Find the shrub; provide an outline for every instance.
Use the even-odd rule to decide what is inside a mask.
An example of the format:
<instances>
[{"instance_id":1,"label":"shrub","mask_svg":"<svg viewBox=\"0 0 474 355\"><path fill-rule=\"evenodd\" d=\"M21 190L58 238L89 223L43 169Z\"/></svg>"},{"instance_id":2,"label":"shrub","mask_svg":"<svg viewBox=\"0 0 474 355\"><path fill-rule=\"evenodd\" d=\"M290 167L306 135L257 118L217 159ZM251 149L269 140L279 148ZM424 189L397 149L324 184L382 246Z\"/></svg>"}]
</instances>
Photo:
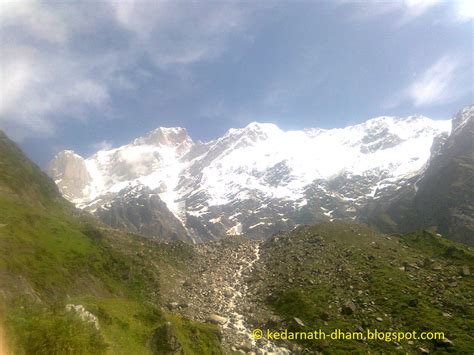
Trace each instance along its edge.
<instances>
[{"instance_id":1,"label":"shrub","mask_svg":"<svg viewBox=\"0 0 474 355\"><path fill-rule=\"evenodd\" d=\"M101 354L105 353L107 346L100 332L92 323L83 321L76 313L64 310L58 311L52 311L36 304L16 308L15 312L7 316L6 325L7 336L15 353L34 354L49 354L53 355L68 354Z\"/></svg>"}]
</instances>

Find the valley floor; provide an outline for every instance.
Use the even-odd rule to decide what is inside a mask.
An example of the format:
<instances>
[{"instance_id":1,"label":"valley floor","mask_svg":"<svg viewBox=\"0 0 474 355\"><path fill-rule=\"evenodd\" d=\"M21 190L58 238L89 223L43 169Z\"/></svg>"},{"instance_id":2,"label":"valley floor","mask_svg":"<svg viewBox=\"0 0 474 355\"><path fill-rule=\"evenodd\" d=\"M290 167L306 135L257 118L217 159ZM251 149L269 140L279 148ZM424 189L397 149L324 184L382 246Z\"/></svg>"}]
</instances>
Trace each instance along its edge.
<instances>
[{"instance_id":1,"label":"valley floor","mask_svg":"<svg viewBox=\"0 0 474 355\"><path fill-rule=\"evenodd\" d=\"M191 269L187 277L180 275L174 287L167 288L169 293L165 296L168 300L167 305L170 311L178 312L185 316L198 321L217 323L222 331L222 343L225 352L240 351L248 352L253 351L257 353L290 354L289 350L285 347L277 345L265 339L261 339L258 343L252 338L253 325L274 317L266 306L253 297L253 289L249 286L252 282L254 268L263 266L259 263L261 251L260 247L261 241L237 240L228 240L203 244L196 246L197 257L191 264Z\"/></svg>"},{"instance_id":2,"label":"valley floor","mask_svg":"<svg viewBox=\"0 0 474 355\"><path fill-rule=\"evenodd\" d=\"M310 227L301 227L290 233L281 233L264 242L235 237L193 246L193 255L181 270L173 269L174 275L163 274L163 301L169 311L197 321L215 323L221 329L223 353L243 352L260 354L273 353L278 354L332 352L398 352L407 353L450 351L464 351L474 348L474 341L468 330L472 325L472 277L470 271L473 267L472 249L454 244L428 232L421 232L405 236L391 236L381 235L361 225L337 222ZM443 331L447 339L440 341L401 341L397 342L371 341L288 341L260 339L255 341L252 336L253 329L271 330L308 331L320 329L328 333L338 329L345 331L360 331L373 330L409 332L414 331Z\"/></svg>"}]
</instances>

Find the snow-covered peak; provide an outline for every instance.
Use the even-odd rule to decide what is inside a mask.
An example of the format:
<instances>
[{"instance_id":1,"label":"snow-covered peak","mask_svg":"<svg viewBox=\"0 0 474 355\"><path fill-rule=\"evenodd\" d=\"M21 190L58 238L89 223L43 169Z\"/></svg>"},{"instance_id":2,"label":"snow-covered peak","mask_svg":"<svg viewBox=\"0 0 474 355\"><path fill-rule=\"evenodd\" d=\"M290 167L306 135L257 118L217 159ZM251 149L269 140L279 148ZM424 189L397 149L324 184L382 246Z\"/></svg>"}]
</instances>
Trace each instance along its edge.
<instances>
[{"instance_id":1,"label":"snow-covered peak","mask_svg":"<svg viewBox=\"0 0 474 355\"><path fill-rule=\"evenodd\" d=\"M274 124L270 123L251 122L246 126L242 128L232 128L228 130L222 138L222 140L239 138L244 136L253 139L264 139L273 134L277 134L281 132L280 128Z\"/></svg>"},{"instance_id":2,"label":"snow-covered peak","mask_svg":"<svg viewBox=\"0 0 474 355\"><path fill-rule=\"evenodd\" d=\"M228 130L224 136L216 141L214 145L218 151L223 149L232 150L245 147L254 146L259 142L264 141L270 138L283 134L283 131L274 124L270 123L263 123L253 122L244 127L236 129L233 128Z\"/></svg>"},{"instance_id":3,"label":"snow-covered peak","mask_svg":"<svg viewBox=\"0 0 474 355\"><path fill-rule=\"evenodd\" d=\"M175 147L182 146L181 150L184 150L190 147L193 143L185 128L177 127L160 127L146 134L145 136L138 138L133 141L133 145L143 145L147 144L149 145Z\"/></svg>"},{"instance_id":4,"label":"snow-covered peak","mask_svg":"<svg viewBox=\"0 0 474 355\"><path fill-rule=\"evenodd\" d=\"M99 151L83 161L91 178L89 184L82 189L82 194L76 195L73 201L79 206L86 206L104 194L115 194L130 186L143 185L157 191L170 210L177 213L175 189L178 183L183 166L182 158L190 151L194 144L184 128L177 127L169 128L160 127L133 141L129 144L116 148Z\"/></svg>"},{"instance_id":5,"label":"snow-covered peak","mask_svg":"<svg viewBox=\"0 0 474 355\"><path fill-rule=\"evenodd\" d=\"M372 118L363 123L345 128L342 130L356 132L363 132L365 136L376 134L379 134L382 139L384 135L394 135L403 140L412 138L420 134L435 130L448 131L450 130L450 120L433 120L427 117L420 115L415 115L413 116L403 117L383 116Z\"/></svg>"},{"instance_id":6,"label":"snow-covered peak","mask_svg":"<svg viewBox=\"0 0 474 355\"><path fill-rule=\"evenodd\" d=\"M435 121L423 116L410 116L405 118L380 116L359 124L342 128L330 129L309 128L304 130L286 131L271 123L253 122L242 128L231 129L218 139L202 143L194 143L184 128L158 128L124 146L108 150L102 150L85 160L84 186L79 191L69 195L77 205L84 207L95 201L99 206L102 196L118 196L123 189L138 186L145 186L154 194L158 194L177 218L186 223L186 215L203 216L218 208L225 208L232 215L237 213L234 209L243 201L261 201L259 208L266 208L268 201L283 201L282 206L300 208L308 203L308 188L317 188L325 197L321 201L343 201L355 204L349 208L356 208L358 203L375 197L377 192L389 186L394 188L419 172L429 159L431 146L435 137L450 132L450 121ZM342 180L347 182L341 191L335 187ZM328 212L332 214L333 207L327 204ZM251 225L261 225L257 221Z\"/></svg>"},{"instance_id":7,"label":"snow-covered peak","mask_svg":"<svg viewBox=\"0 0 474 355\"><path fill-rule=\"evenodd\" d=\"M249 123L243 130L248 132L251 131L263 132L268 134L276 131L280 131L280 130L278 126L272 123L262 123L254 121L254 122Z\"/></svg>"},{"instance_id":8,"label":"snow-covered peak","mask_svg":"<svg viewBox=\"0 0 474 355\"><path fill-rule=\"evenodd\" d=\"M63 150L56 154L55 159L66 158L70 158L83 160L84 158L72 150Z\"/></svg>"},{"instance_id":9,"label":"snow-covered peak","mask_svg":"<svg viewBox=\"0 0 474 355\"><path fill-rule=\"evenodd\" d=\"M339 129L294 131L281 131L278 126L254 123L242 129L230 131L224 138L234 137L234 145L229 146L204 167L202 181L203 188L210 196L209 203L217 205L228 203L237 197L242 200L249 197L244 191L258 191L269 198L302 199L306 186L318 179L332 179L343 174L350 175L379 174L398 179L410 177L418 172L429 158L431 145L435 136L450 130L449 121L434 121L421 116L413 116L402 119L384 116L372 119L364 123ZM280 176L277 184L274 176L267 175L273 170L278 171ZM283 170L287 176L281 176Z\"/></svg>"}]
</instances>

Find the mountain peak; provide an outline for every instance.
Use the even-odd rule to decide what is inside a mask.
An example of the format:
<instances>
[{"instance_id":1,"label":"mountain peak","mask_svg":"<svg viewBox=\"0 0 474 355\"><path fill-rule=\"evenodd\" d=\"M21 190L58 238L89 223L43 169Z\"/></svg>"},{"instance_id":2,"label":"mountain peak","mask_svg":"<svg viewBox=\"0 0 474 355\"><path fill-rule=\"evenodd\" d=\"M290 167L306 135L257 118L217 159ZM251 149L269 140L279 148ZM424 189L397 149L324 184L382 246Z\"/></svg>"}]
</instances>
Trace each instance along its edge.
<instances>
[{"instance_id":1,"label":"mountain peak","mask_svg":"<svg viewBox=\"0 0 474 355\"><path fill-rule=\"evenodd\" d=\"M166 135L179 134L183 133L183 132L187 134L187 130L185 128L181 127L159 127L149 132L148 134L156 133L157 132L161 132L161 133Z\"/></svg>"},{"instance_id":2,"label":"mountain peak","mask_svg":"<svg viewBox=\"0 0 474 355\"><path fill-rule=\"evenodd\" d=\"M254 121L250 123L243 129L252 130L264 130L275 129L279 129L278 126L272 123L269 123L261 122Z\"/></svg>"},{"instance_id":3,"label":"mountain peak","mask_svg":"<svg viewBox=\"0 0 474 355\"><path fill-rule=\"evenodd\" d=\"M279 127L272 123L262 123L254 121L242 128L232 128L227 131L223 138L234 137L251 139L249 140L254 141L266 139L270 136L284 132Z\"/></svg>"},{"instance_id":4,"label":"mountain peak","mask_svg":"<svg viewBox=\"0 0 474 355\"><path fill-rule=\"evenodd\" d=\"M153 145L177 146L183 143L189 146L193 144L193 142L188 133L186 129L181 127L158 127L148 133L144 136L137 139L132 143L135 145L140 145L144 144Z\"/></svg>"},{"instance_id":5,"label":"mountain peak","mask_svg":"<svg viewBox=\"0 0 474 355\"><path fill-rule=\"evenodd\" d=\"M55 158L63 158L61 157L67 158L65 157L79 159L83 160L83 157L78 154L73 150L63 150L56 154Z\"/></svg>"},{"instance_id":6,"label":"mountain peak","mask_svg":"<svg viewBox=\"0 0 474 355\"><path fill-rule=\"evenodd\" d=\"M397 116L380 116L374 117L370 119L363 123L363 124L367 126L382 125L394 125L406 123L412 124L417 123L424 123L434 121L426 116L416 114L418 115L403 116L405 117Z\"/></svg>"},{"instance_id":7,"label":"mountain peak","mask_svg":"<svg viewBox=\"0 0 474 355\"><path fill-rule=\"evenodd\" d=\"M358 127L361 131L366 131L370 134L376 133L380 135L395 136L403 140L412 137L425 134L429 131L436 132L434 131L450 132L451 120L434 120L422 115L413 115L404 117L388 116L381 116L370 119L365 122L353 127Z\"/></svg>"},{"instance_id":8,"label":"mountain peak","mask_svg":"<svg viewBox=\"0 0 474 355\"><path fill-rule=\"evenodd\" d=\"M457 132L464 127L467 123L473 119L474 115L474 105L471 105L464 108L456 114L452 121L452 128L453 132Z\"/></svg>"},{"instance_id":9,"label":"mountain peak","mask_svg":"<svg viewBox=\"0 0 474 355\"><path fill-rule=\"evenodd\" d=\"M53 160L48 165L46 171L49 176L53 179L58 186L65 197L71 200L84 197L84 190L91 180L91 177L86 167L84 158L77 154L72 150L63 150L57 154Z\"/></svg>"},{"instance_id":10,"label":"mountain peak","mask_svg":"<svg viewBox=\"0 0 474 355\"><path fill-rule=\"evenodd\" d=\"M251 122L245 127L243 129L244 132L253 132L261 134L266 134L264 135L269 136L275 134L282 133L283 131L275 124L271 123Z\"/></svg>"}]
</instances>

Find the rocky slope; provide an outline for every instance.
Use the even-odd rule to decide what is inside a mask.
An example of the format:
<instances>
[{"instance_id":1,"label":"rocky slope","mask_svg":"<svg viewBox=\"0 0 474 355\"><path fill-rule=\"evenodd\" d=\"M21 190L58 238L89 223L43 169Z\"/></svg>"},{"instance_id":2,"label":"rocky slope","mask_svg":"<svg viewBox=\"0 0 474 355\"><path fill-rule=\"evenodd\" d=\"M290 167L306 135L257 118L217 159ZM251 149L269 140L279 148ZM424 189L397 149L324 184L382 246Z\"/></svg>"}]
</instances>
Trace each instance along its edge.
<instances>
[{"instance_id":1,"label":"rocky slope","mask_svg":"<svg viewBox=\"0 0 474 355\"><path fill-rule=\"evenodd\" d=\"M263 302L281 317L280 321L259 325L264 329L287 328L295 330L323 329L329 332L337 328L352 331L363 331L367 329L398 331L444 331L449 341L405 341L395 342L347 341L299 341L300 345L314 351L408 353L425 352L471 352L474 348L474 339L469 329L473 327L472 300L473 285L471 272L474 265L473 250L448 241L428 232L418 232L400 237L380 235L364 226L351 223L333 222L312 227L300 227L289 233L280 233L261 245L261 267L256 266L253 286L255 297L258 301Z\"/></svg>"},{"instance_id":2,"label":"rocky slope","mask_svg":"<svg viewBox=\"0 0 474 355\"><path fill-rule=\"evenodd\" d=\"M270 341L261 340L258 345L252 336L253 325L257 319L264 320L271 318L273 314L264 303L255 301L252 297L253 290L251 280L255 272L254 268L260 265L260 242L252 241L242 237L234 237L215 242L202 243L194 246L194 254L190 262L190 266L186 272L174 275L176 281L165 293L165 298L169 300L168 307L170 311L178 312L184 316L202 322L209 322L219 325L222 333L222 342L225 352L239 351L248 352L267 352L279 354L289 354L289 349L283 345L278 345Z\"/></svg>"},{"instance_id":3,"label":"rocky slope","mask_svg":"<svg viewBox=\"0 0 474 355\"><path fill-rule=\"evenodd\" d=\"M452 133L448 136L439 138L433 146L431 156L423 172L409 184L385 199L376 201L368 205L367 211L361 213L366 214L368 223L386 232L396 232L405 233L424 228L434 228L440 233L454 240L469 244L474 245L474 120L474 105L460 111L453 119Z\"/></svg>"},{"instance_id":4,"label":"rocky slope","mask_svg":"<svg viewBox=\"0 0 474 355\"><path fill-rule=\"evenodd\" d=\"M344 219L359 219L361 210L369 203L391 195L402 187L413 182L428 161L433 140L450 132L450 121L434 121L422 116L411 116L406 118L378 117L361 124L340 129L308 129L301 131L284 131L272 124L251 123L245 128L230 130L219 139L205 143L192 141L183 128L159 128L125 146L97 153L85 160L72 153L61 153L52 161L47 170L67 197L79 207L105 217L105 221L121 221L113 225L136 226L139 219L143 225L142 230L167 229L160 219L152 217L162 214L160 205L158 213L132 207L134 218L128 219L131 214L106 210L118 205L124 210L130 210L125 204L135 205L137 199L128 192L124 195L123 190L131 191L138 186L145 186L154 199L161 199L187 231L185 236L181 230L179 240L191 239L196 242L217 239L224 235L244 234L252 238L271 235L279 230L290 229L299 224ZM143 189L139 188L140 200L144 198ZM166 234L173 234L177 228L171 228Z\"/></svg>"},{"instance_id":5,"label":"rocky slope","mask_svg":"<svg viewBox=\"0 0 474 355\"><path fill-rule=\"evenodd\" d=\"M472 310L474 250L446 240L429 232L418 232L403 236L386 236L359 224L335 221L317 226L301 226L290 232L282 232L265 241L254 241L241 237L228 237L218 241L195 245L187 266L175 273L163 296L169 310L198 321L216 323L221 331L224 352L240 351L259 354L267 351L279 354L331 352L386 353L471 352L474 348L474 339L470 331L474 324ZM285 330L300 331L322 330L329 333L336 329L344 331L362 331L377 329L381 331L443 331L447 339L443 341L420 340L392 342L378 341L277 341L264 338L256 340L251 337L252 330L256 328L273 331Z\"/></svg>"},{"instance_id":6,"label":"rocky slope","mask_svg":"<svg viewBox=\"0 0 474 355\"><path fill-rule=\"evenodd\" d=\"M108 225L155 239L164 240L179 240L192 243L193 239L188 234L180 221L169 210L164 202L160 199L158 195L145 186L140 185L123 189L112 198L110 202L99 207L95 210L95 215Z\"/></svg>"}]
</instances>

